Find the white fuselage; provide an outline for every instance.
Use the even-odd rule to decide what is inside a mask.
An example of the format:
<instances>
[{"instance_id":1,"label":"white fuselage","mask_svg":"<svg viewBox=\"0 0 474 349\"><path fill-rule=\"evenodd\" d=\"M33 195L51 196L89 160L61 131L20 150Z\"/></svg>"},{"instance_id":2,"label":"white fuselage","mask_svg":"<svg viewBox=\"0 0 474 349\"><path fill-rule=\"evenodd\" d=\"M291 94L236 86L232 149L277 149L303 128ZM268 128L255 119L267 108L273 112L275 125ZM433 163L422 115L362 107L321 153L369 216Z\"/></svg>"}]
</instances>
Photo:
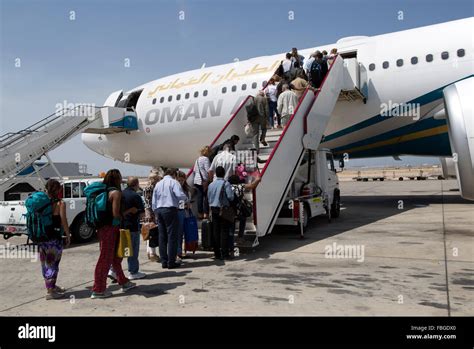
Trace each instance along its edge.
<instances>
[{"instance_id":1,"label":"white fuselage","mask_svg":"<svg viewBox=\"0 0 474 349\"><path fill-rule=\"evenodd\" d=\"M357 60L366 72L368 97L366 105L362 100L338 102L325 132L324 147L332 149L338 154L346 153L354 157L363 157L407 154L441 156L449 155L450 151L445 120L434 120L433 115L442 104L442 90L445 86L473 75L473 37L474 17L415 29L370 37L361 37L342 39L338 43L298 50L306 59L316 50L330 50L336 47L341 54L357 50ZM128 92L143 90L136 105L139 127L139 131L109 135L83 134L83 141L91 149L105 156L121 161L154 166L190 167L202 146L211 143L243 99L248 95L254 95L271 76L284 57L284 53L270 56L264 56L228 64L204 68L172 75L142 85ZM419 118L404 116L381 116L383 109L399 103L416 103L420 109ZM427 61L427 55L432 55L433 61ZM388 68L383 68L383 62L388 62ZM375 63L375 70L369 69ZM416 56L417 62L411 60Z\"/></svg>"}]
</instances>

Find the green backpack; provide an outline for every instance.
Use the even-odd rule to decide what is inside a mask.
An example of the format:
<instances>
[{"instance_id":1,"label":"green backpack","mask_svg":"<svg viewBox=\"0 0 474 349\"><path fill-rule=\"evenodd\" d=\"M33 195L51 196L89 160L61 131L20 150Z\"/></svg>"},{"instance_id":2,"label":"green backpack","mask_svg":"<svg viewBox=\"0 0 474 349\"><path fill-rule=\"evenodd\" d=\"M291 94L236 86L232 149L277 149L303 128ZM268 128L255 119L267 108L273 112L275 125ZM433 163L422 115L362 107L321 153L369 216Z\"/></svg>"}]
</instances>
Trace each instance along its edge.
<instances>
[{"instance_id":1,"label":"green backpack","mask_svg":"<svg viewBox=\"0 0 474 349\"><path fill-rule=\"evenodd\" d=\"M107 209L108 195L109 191L116 190L116 188L112 187L107 187L107 185L101 182L94 182L89 185L84 189L84 193L86 197L86 201L85 222L91 227L96 229L102 227L107 218Z\"/></svg>"},{"instance_id":2,"label":"green backpack","mask_svg":"<svg viewBox=\"0 0 474 349\"><path fill-rule=\"evenodd\" d=\"M53 202L45 192L38 191L31 194L25 201L25 206L27 210L26 217L27 230L29 238L34 242L38 242L46 240L48 236L47 233L52 228L53 222L52 214L53 216L52 204Z\"/></svg>"}]
</instances>

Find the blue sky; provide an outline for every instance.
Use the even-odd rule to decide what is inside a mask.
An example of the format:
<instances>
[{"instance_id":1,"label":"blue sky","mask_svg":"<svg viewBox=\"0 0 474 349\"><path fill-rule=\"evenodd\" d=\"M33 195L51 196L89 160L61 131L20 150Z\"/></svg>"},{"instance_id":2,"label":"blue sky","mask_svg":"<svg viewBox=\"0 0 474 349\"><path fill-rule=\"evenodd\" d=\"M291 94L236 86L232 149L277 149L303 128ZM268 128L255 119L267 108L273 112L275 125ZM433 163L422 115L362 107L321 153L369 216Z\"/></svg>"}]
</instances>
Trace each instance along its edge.
<instances>
[{"instance_id":1,"label":"blue sky","mask_svg":"<svg viewBox=\"0 0 474 349\"><path fill-rule=\"evenodd\" d=\"M473 2L469 0L409 0L405 1L369 0L300 1L296 0L248 1L244 0L224 1L163 1L139 0L135 1L93 0L70 1L66 0L0 0L0 56L1 64L0 87L0 134L21 129L55 111L57 103L94 103L100 106L112 91L122 89L127 90L148 81L173 73L198 68L205 62L207 66L231 62L235 57L240 59L281 52L292 47L306 48L337 41L340 37L356 35L374 35L473 16ZM111 167L118 167L127 174L147 174L147 168L123 164L106 159L87 149L77 137L50 154L55 161L75 161L87 163L91 172L96 173ZM390 159L369 159L357 164L393 164ZM407 157L405 162L420 163L429 160ZM21 67L15 67L15 58L21 58ZM123 61L130 58L131 67L126 68ZM184 11L185 19L179 21L179 11ZM70 11L75 11L76 20L70 20ZM294 20L289 20L289 10L294 12ZM398 11L403 11L403 20L398 20Z\"/></svg>"}]
</instances>

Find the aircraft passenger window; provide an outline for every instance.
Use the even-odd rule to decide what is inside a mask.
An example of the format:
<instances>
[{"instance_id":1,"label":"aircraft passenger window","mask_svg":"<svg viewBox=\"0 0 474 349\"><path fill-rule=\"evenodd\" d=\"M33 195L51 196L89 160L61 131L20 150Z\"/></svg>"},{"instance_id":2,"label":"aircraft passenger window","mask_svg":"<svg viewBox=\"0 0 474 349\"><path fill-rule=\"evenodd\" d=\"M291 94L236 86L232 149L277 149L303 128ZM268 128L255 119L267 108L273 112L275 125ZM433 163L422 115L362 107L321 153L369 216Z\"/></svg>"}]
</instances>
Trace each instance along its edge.
<instances>
[{"instance_id":1,"label":"aircraft passenger window","mask_svg":"<svg viewBox=\"0 0 474 349\"><path fill-rule=\"evenodd\" d=\"M460 57L464 57L465 53L465 50L463 49L458 49L457 52L457 56Z\"/></svg>"},{"instance_id":2,"label":"aircraft passenger window","mask_svg":"<svg viewBox=\"0 0 474 349\"><path fill-rule=\"evenodd\" d=\"M449 53L446 51L445 51L441 53L441 57L443 60L447 60L449 57Z\"/></svg>"},{"instance_id":3,"label":"aircraft passenger window","mask_svg":"<svg viewBox=\"0 0 474 349\"><path fill-rule=\"evenodd\" d=\"M157 101L155 97L152 101L152 104L156 104L156 100Z\"/></svg>"},{"instance_id":4,"label":"aircraft passenger window","mask_svg":"<svg viewBox=\"0 0 474 349\"><path fill-rule=\"evenodd\" d=\"M172 96L169 96L168 98L168 102L171 102L172 100Z\"/></svg>"},{"instance_id":5,"label":"aircraft passenger window","mask_svg":"<svg viewBox=\"0 0 474 349\"><path fill-rule=\"evenodd\" d=\"M427 56L426 54L426 61L428 62L432 62L433 60L433 56L432 54L428 54Z\"/></svg>"},{"instance_id":6,"label":"aircraft passenger window","mask_svg":"<svg viewBox=\"0 0 474 349\"><path fill-rule=\"evenodd\" d=\"M235 85L233 86L232 87L232 92L235 92L237 90L237 86Z\"/></svg>"},{"instance_id":7,"label":"aircraft passenger window","mask_svg":"<svg viewBox=\"0 0 474 349\"><path fill-rule=\"evenodd\" d=\"M161 97L160 99L160 103L163 103L164 101L164 97Z\"/></svg>"},{"instance_id":8,"label":"aircraft passenger window","mask_svg":"<svg viewBox=\"0 0 474 349\"><path fill-rule=\"evenodd\" d=\"M403 66L403 59L399 59L396 61L396 65L399 67Z\"/></svg>"},{"instance_id":9,"label":"aircraft passenger window","mask_svg":"<svg viewBox=\"0 0 474 349\"><path fill-rule=\"evenodd\" d=\"M389 67L389 63L390 62L386 61L382 63L384 64L382 65L384 69L387 69Z\"/></svg>"},{"instance_id":10,"label":"aircraft passenger window","mask_svg":"<svg viewBox=\"0 0 474 349\"><path fill-rule=\"evenodd\" d=\"M262 88L263 88L267 85L267 81L265 79L262 83Z\"/></svg>"},{"instance_id":11,"label":"aircraft passenger window","mask_svg":"<svg viewBox=\"0 0 474 349\"><path fill-rule=\"evenodd\" d=\"M228 88L224 87L222 89L222 93L226 93L227 89Z\"/></svg>"},{"instance_id":12,"label":"aircraft passenger window","mask_svg":"<svg viewBox=\"0 0 474 349\"><path fill-rule=\"evenodd\" d=\"M185 99L189 99L190 95L191 94L187 93L185 95Z\"/></svg>"},{"instance_id":13,"label":"aircraft passenger window","mask_svg":"<svg viewBox=\"0 0 474 349\"><path fill-rule=\"evenodd\" d=\"M181 96L179 93L176 97L176 100L180 100Z\"/></svg>"},{"instance_id":14,"label":"aircraft passenger window","mask_svg":"<svg viewBox=\"0 0 474 349\"><path fill-rule=\"evenodd\" d=\"M369 70L371 71L375 70L375 64L373 63L372 62L369 66Z\"/></svg>"},{"instance_id":15,"label":"aircraft passenger window","mask_svg":"<svg viewBox=\"0 0 474 349\"><path fill-rule=\"evenodd\" d=\"M241 88L243 89L241 90L246 90L247 86L246 84L243 84Z\"/></svg>"},{"instance_id":16,"label":"aircraft passenger window","mask_svg":"<svg viewBox=\"0 0 474 349\"><path fill-rule=\"evenodd\" d=\"M203 96L207 96L208 95L208 91L206 90L203 91Z\"/></svg>"},{"instance_id":17,"label":"aircraft passenger window","mask_svg":"<svg viewBox=\"0 0 474 349\"><path fill-rule=\"evenodd\" d=\"M418 63L418 58L414 56L414 57L411 58L411 64L414 65Z\"/></svg>"},{"instance_id":18,"label":"aircraft passenger window","mask_svg":"<svg viewBox=\"0 0 474 349\"><path fill-rule=\"evenodd\" d=\"M197 91L194 93L194 97L197 98L199 96L199 92Z\"/></svg>"},{"instance_id":19,"label":"aircraft passenger window","mask_svg":"<svg viewBox=\"0 0 474 349\"><path fill-rule=\"evenodd\" d=\"M252 84L252 89L258 88L257 87L257 83L255 82L253 83Z\"/></svg>"}]
</instances>

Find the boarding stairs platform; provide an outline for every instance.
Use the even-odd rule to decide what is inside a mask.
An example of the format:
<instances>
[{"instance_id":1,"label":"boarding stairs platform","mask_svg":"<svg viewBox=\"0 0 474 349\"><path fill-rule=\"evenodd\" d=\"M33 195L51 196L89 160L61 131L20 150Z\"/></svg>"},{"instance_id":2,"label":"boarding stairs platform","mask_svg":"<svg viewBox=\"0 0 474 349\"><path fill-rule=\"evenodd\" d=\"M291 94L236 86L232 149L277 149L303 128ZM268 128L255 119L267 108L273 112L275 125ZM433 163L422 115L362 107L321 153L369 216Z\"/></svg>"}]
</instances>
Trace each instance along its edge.
<instances>
[{"instance_id":1,"label":"boarding stairs platform","mask_svg":"<svg viewBox=\"0 0 474 349\"><path fill-rule=\"evenodd\" d=\"M246 163L246 167L251 177L260 176L262 180L254 191L246 194L246 198L253 203L253 215L247 221L245 234L253 238L252 247L258 246L258 238L271 233L286 197L307 149L317 150L343 86L343 58L338 56L332 64L320 88L316 90L309 88L305 90L293 114L283 129L268 130L266 138L268 146L260 146L258 157L263 163L255 160L256 156L250 156L252 160ZM239 135L240 141L236 148L237 154L237 163L240 162L238 153L248 154L254 151L251 138L246 135L244 129L247 122L246 106L253 102L253 96L247 96L211 144L211 147L220 144L233 135ZM189 182L192 177L192 171L190 171Z\"/></svg>"},{"instance_id":2,"label":"boarding stairs platform","mask_svg":"<svg viewBox=\"0 0 474 349\"><path fill-rule=\"evenodd\" d=\"M138 129L135 111L130 111L125 108L95 107L88 105L80 105L73 108L60 110L49 116L20 131L7 133L0 137L0 187L4 186L20 172L32 165L44 155L50 160L47 154L76 135L82 132L106 134L121 132L128 132Z\"/></svg>"}]
</instances>

